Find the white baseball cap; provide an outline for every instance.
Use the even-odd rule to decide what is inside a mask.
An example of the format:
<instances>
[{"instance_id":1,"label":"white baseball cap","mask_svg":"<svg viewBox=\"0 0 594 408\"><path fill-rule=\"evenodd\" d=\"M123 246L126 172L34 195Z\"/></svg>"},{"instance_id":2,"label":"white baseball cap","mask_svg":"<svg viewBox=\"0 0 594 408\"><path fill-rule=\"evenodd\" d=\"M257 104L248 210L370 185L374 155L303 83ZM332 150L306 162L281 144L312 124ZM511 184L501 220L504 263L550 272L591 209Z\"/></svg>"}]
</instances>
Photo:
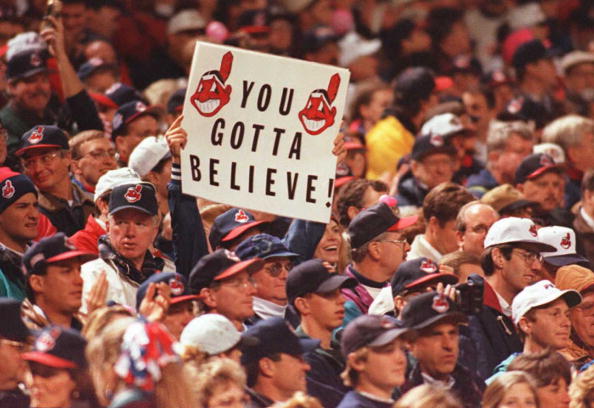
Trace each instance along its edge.
<instances>
[{"instance_id":1,"label":"white baseball cap","mask_svg":"<svg viewBox=\"0 0 594 408\"><path fill-rule=\"evenodd\" d=\"M138 174L141 178L145 176L162 160L171 156L169 148L165 139L161 137L150 136L143 139L134 149L130 155L128 163L129 167Z\"/></svg>"},{"instance_id":2,"label":"white baseball cap","mask_svg":"<svg viewBox=\"0 0 594 408\"><path fill-rule=\"evenodd\" d=\"M341 50L339 61L339 66L347 67L360 57L372 55L381 49L381 41L378 39L373 39L369 40L365 39L355 32L351 32L346 34L342 40L340 40L338 44Z\"/></svg>"},{"instance_id":3,"label":"white baseball cap","mask_svg":"<svg viewBox=\"0 0 594 408\"><path fill-rule=\"evenodd\" d=\"M176 34L185 31L190 31L204 29L206 26L206 22L204 18L197 10L191 9L185 9L180 11L172 17L169 21L167 28L167 34Z\"/></svg>"},{"instance_id":4,"label":"white baseball cap","mask_svg":"<svg viewBox=\"0 0 594 408\"><path fill-rule=\"evenodd\" d=\"M207 313L193 319L184 329L181 334L179 342L183 347L188 346L197 348L211 356L226 352L239 345L246 338L249 341L254 339L246 337L242 338L241 334L231 322L231 321L222 315L214 313Z\"/></svg>"},{"instance_id":5,"label":"white baseball cap","mask_svg":"<svg viewBox=\"0 0 594 408\"><path fill-rule=\"evenodd\" d=\"M581 302L582 298L579 292L572 289L566 290L561 290L548 280L542 280L526 287L519 293L515 296L512 302L512 318L516 326L520 319L529 311L534 308L548 304L560 298L564 299L570 309Z\"/></svg>"},{"instance_id":6,"label":"white baseball cap","mask_svg":"<svg viewBox=\"0 0 594 408\"><path fill-rule=\"evenodd\" d=\"M552 143L541 143L533 147L533 154L543 153L549 155L553 160L555 164L565 164L566 160L565 154L562 148L558 144Z\"/></svg>"},{"instance_id":7,"label":"white baseball cap","mask_svg":"<svg viewBox=\"0 0 594 408\"><path fill-rule=\"evenodd\" d=\"M94 201L96 201L107 192L111 191L114 187L125 184L130 184L139 183L142 181L137 173L128 167L122 167L114 170L110 170L100 177L95 187L94 197Z\"/></svg>"},{"instance_id":8,"label":"white baseball cap","mask_svg":"<svg viewBox=\"0 0 594 408\"><path fill-rule=\"evenodd\" d=\"M527 244L533 247L537 252L548 251L554 251L555 247L539 240L536 224L528 218L508 217L496 221L490 228L485 238L484 242L485 248L487 248L495 245L517 243Z\"/></svg>"},{"instance_id":9,"label":"white baseball cap","mask_svg":"<svg viewBox=\"0 0 594 408\"><path fill-rule=\"evenodd\" d=\"M559 226L552 226L548 227L544 227L538 230L538 236L539 240L555 247L557 251L549 252L540 252L546 263L559 267L571 264L576 264L590 268L590 262L584 257L577 254L576 247L576 236L574 230L570 228Z\"/></svg>"},{"instance_id":10,"label":"white baseball cap","mask_svg":"<svg viewBox=\"0 0 594 408\"><path fill-rule=\"evenodd\" d=\"M430 135L438 135L444 138L460 133L470 131L469 129L465 128L462 122L458 116L451 113L445 113L436 115L426 121L421 130L421 135L425 136Z\"/></svg>"}]
</instances>

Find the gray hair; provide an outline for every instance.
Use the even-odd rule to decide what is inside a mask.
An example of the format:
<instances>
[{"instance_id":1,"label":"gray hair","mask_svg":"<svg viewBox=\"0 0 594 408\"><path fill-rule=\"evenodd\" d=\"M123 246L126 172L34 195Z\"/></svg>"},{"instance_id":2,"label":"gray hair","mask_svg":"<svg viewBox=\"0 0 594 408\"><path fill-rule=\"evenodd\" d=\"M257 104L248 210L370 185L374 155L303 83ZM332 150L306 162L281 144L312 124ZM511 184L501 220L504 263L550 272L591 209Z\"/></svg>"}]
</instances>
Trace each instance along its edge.
<instances>
[{"instance_id":1,"label":"gray hair","mask_svg":"<svg viewBox=\"0 0 594 408\"><path fill-rule=\"evenodd\" d=\"M497 121L492 121L490 124L487 135L487 150L488 152L505 150L507 141L511 134L516 134L525 140L534 140L533 127L527 123L522 121L507 122Z\"/></svg>"},{"instance_id":2,"label":"gray hair","mask_svg":"<svg viewBox=\"0 0 594 408\"><path fill-rule=\"evenodd\" d=\"M548 142L560 145L565 151L569 148L580 144L584 134L594 133L594 121L585 117L573 114L558 118L547 125L543 130L542 138L543 142Z\"/></svg>"}]
</instances>

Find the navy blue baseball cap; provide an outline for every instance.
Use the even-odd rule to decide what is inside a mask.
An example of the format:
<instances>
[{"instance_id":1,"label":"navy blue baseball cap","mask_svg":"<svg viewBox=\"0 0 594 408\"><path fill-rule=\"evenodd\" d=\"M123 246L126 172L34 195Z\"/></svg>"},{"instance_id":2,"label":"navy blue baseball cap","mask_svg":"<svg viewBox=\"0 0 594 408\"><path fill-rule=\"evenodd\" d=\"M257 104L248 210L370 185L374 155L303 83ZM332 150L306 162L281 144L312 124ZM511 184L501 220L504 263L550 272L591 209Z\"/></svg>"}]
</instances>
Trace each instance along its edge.
<instances>
[{"instance_id":1,"label":"navy blue baseball cap","mask_svg":"<svg viewBox=\"0 0 594 408\"><path fill-rule=\"evenodd\" d=\"M400 325L397 320L389 316L381 315L362 315L350 322L346 327L341 338L341 349L342 353L345 358L351 353L365 347L381 347L390 343L400 336L410 334L411 330Z\"/></svg>"},{"instance_id":2,"label":"navy blue baseball cap","mask_svg":"<svg viewBox=\"0 0 594 408\"><path fill-rule=\"evenodd\" d=\"M147 105L143 102L139 100L128 102L119 107L112 120L112 139L125 132L126 127L129 123L142 116L149 115L153 116L155 119L159 120L160 115L157 107Z\"/></svg>"},{"instance_id":3,"label":"navy blue baseball cap","mask_svg":"<svg viewBox=\"0 0 594 408\"><path fill-rule=\"evenodd\" d=\"M534 63L542 59L551 58L551 54L544 45L542 41L538 39L534 39L523 43L517 47L512 57L512 64L515 69L524 68L527 64Z\"/></svg>"},{"instance_id":4,"label":"navy blue baseball cap","mask_svg":"<svg viewBox=\"0 0 594 408\"><path fill-rule=\"evenodd\" d=\"M32 149L47 148L55 148L65 150L69 150L68 138L64 131L59 128L59 127L51 125L36 125L28 131L23 134L21 138L21 147L14 153L18 156L22 156L26 152Z\"/></svg>"},{"instance_id":5,"label":"navy blue baseball cap","mask_svg":"<svg viewBox=\"0 0 594 408\"><path fill-rule=\"evenodd\" d=\"M9 167L0 167L0 213L1 213L27 193L34 193L37 197L38 193L32 181L26 176L22 174L14 172Z\"/></svg>"},{"instance_id":6,"label":"navy blue baseball cap","mask_svg":"<svg viewBox=\"0 0 594 408\"><path fill-rule=\"evenodd\" d=\"M398 268L391 280L391 284L393 296L399 295L416 291L438 283L449 284L454 284L458 282L458 276L447 273L440 273L438 265L429 258L421 257L415 259L403 262Z\"/></svg>"},{"instance_id":7,"label":"navy blue baseball cap","mask_svg":"<svg viewBox=\"0 0 594 408\"><path fill-rule=\"evenodd\" d=\"M242 352L241 362L245 365L257 362L261 359L279 353L289 354L297 357L315 349L319 346L319 341L308 338L299 338L284 319L277 317L272 317L258 322L242 334L258 340L257 344L241 344L240 348Z\"/></svg>"},{"instance_id":8,"label":"navy blue baseball cap","mask_svg":"<svg viewBox=\"0 0 594 408\"><path fill-rule=\"evenodd\" d=\"M392 228L400 220L386 203L380 202L362 211L353 218L348 226L347 233L350 239L351 248L355 249L360 247L374 238Z\"/></svg>"},{"instance_id":9,"label":"navy blue baseball cap","mask_svg":"<svg viewBox=\"0 0 594 408\"><path fill-rule=\"evenodd\" d=\"M48 71L47 62L48 55L46 50L33 49L20 52L12 56L7 62L6 78L10 81L14 81L31 77L37 74Z\"/></svg>"},{"instance_id":10,"label":"navy blue baseball cap","mask_svg":"<svg viewBox=\"0 0 594 408\"><path fill-rule=\"evenodd\" d=\"M209 233L209 241L212 248L215 249L221 246L221 242L225 242L230 241L238 237L246 231L266 222L264 221L256 221L253 215L249 212L245 210L237 208L233 208L216 217Z\"/></svg>"},{"instance_id":11,"label":"navy blue baseball cap","mask_svg":"<svg viewBox=\"0 0 594 408\"><path fill-rule=\"evenodd\" d=\"M137 89L119 82L114 84L110 88L105 91L105 95L119 107L127 103L134 101L139 101L146 102L142 95Z\"/></svg>"},{"instance_id":12,"label":"navy blue baseball cap","mask_svg":"<svg viewBox=\"0 0 594 408\"><path fill-rule=\"evenodd\" d=\"M190 274L189 282L190 289L192 293L199 293L201 289L209 287L215 281L219 281L233 276L241 272L246 271L251 274L261 269L263 265L263 261L259 257L241 261L234 252L224 249L220 249L212 253L203 256L193 268Z\"/></svg>"},{"instance_id":13,"label":"navy blue baseball cap","mask_svg":"<svg viewBox=\"0 0 594 408\"><path fill-rule=\"evenodd\" d=\"M443 153L452 156L456 156L456 148L448 142L442 135L436 133L434 134L426 135L416 138L411 156L414 161L419 161L432 154Z\"/></svg>"},{"instance_id":14,"label":"navy blue baseball cap","mask_svg":"<svg viewBox=\"0 0 594 408\"><path fill-rule=\"evenodd\" d=\"M264 260L273 257L283 257L294 258L299 256L299 255L290 251L279 238L268 234L262 233L249 237L238 246L235 250L235 252L240 259L243 260L251 259L256 257Z\"/></svg>"},{"instance_id":15,"label":"navy blue baseball cap","mask_svg":"<svg viewBox=\"0 0 594 408\"><path fill-rule=\"evenodd\" d=\"M357 285L357 280L346 275L329 272L320 259L311 259L300 264L295 267L289 272L286 284L286 290L289 303L293 304L297 297L302 297L309 293L328 293L340 288L352 288Z\"/></svg>"},{"instance_id":16,"label":"navy blue baseball cap","mask_svg":"<svg viewBox=\"0 0 594 408\"><path fill-rule=\"evenodd\" d=\"M114 214L122 210L132 208L153 216L158 214L158 209L155 189L152 183L142 182L138 183L124 184L113 188L110 194L109 205L109 214Z\"/></svg>"},{"instance_id":17,"label":"navy blue baseball cap","mask_svg":"<svg viewBox=\"0 0 594 408\"><path fill-rule=\"evenodd\" d=\"M159 273L155 273L139 286L136 296L136 305L137 311L145 296L149 286L152 283L158 283L165 282L170 288L170 304L174 304L190 300L196 300L200 296L190 293L186 278L182 275L174 272L161 272Z\"/></svg>"},{"instance_id":18,"label":"navy blue baseball cap","mask_svg":"<svg viewBox=\"0 0 594 408\"><path fill-rule=\"evenodd\" d=\"M116 65L112 63L109 63L100 58L95 57L90 59L81 65L77 73L78 77L82 80L84 80L95 73L101 71L111 71L115 73L117 69Z\"/></svg>"},{"instance_id":19,"label":"navy blue baseball cap","mask_svg":"<svg viewBox=\"0 0 594 408\"><path fill-rule=\"evenodd\" d=\"M435 292L428 292L414 297L407 303L402 312L402 321L404 326L411 329L422 330L439 322L444 321L455 323L464 323L468 321L467 316L461 312L458 305L451 299L443 294Z\"/></svg>"},{"instance_id":20,"label":"navy blue baseball cap","mask_svg":"<svg viewBox=\"0 0 594 408\"><path fill-rule=\"evenodd\" d=\"M21 342L25 342L31 334L21 317L21 302L13 298L7 297L0 297L0 320L2 323L0 326L0 338Z\"/></svg>"},{"instance_id":21,"label":"navy blue baseball cap","mask_svg":"<svg viewBox=\"0 0 594 408\"><path fill-rule=\"evenodd\" d=\"M167 112L171 114L178 114L182 112L186 92L187 88L182 88L174 92L169 98L167 102Z\"/></svg>"},{"instance_id":22,"label":"navy blue baseball cap","mask_svg":"<svg viewBox=\"0 0 594 408\"><path fill-rule=\"evenodd\" d=\"M416 67L411 67L402 72L396 79L395 91L399 98L405 101L408 100L415 101L428 99L435 88L435 76L431 69L418 66Z\"/></svg>"},{"instance_id":23,"label":"navy blue baseball cap","mask_svg":"<svg viewBox=\"0 0 594 408\"><path fill-rule=\"evenodd\" d=\"M53 325L42 329L36 337L33 350L21 355L24 360L36 362L50 367L59 368L84 368L88 365L85 356L85 349L87 342L78 332L72 329Z\"/></svg>"},{"instance_id":24,"label":"navy blue baseball cap","mask_svg":"<svg viewBox=\"0 0 594 408\"><path fill-rule=\"evenodd\" d=\"M44 267L50 264L78 257L84 262L97 258L96 254L89 253L78 249L72 244L64 233L60 232L52 236L44 238L32 246L28 248L23 257L23 263L28 275L44 273Z\"/></svg>"},{"instance_id":25,"label":"navy blue baseball cap","mask_svg":"<svg viewBox=\"0 0 594 408\"><path fill-rule=\"evenodd\" d=\"M539 153L535 154L532 154L524 158L518 167L515 174L515 183L520 184L551 171L560 174L563 172L560 166L556 163L552 157L544 153Z\"/></svg>"}]
</instances>

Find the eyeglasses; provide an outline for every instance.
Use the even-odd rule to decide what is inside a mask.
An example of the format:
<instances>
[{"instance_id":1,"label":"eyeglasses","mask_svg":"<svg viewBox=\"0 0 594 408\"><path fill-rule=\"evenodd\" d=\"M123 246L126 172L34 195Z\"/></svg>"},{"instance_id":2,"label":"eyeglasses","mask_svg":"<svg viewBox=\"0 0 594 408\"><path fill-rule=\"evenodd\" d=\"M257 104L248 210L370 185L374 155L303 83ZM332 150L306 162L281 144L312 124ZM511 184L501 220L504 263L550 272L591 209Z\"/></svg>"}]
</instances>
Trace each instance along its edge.
<instances>
[{"instance_id":1,"label":"eyeglasses","mask_svg":"<svg viewBox=\"0 0 594 408\"><path fill-rule=\"evenodd\" d=\"M278 263L269 264L265 266L264 265L264 269L270 276L274 277L278 277L282 273L283 269L287 271L288 272L293 268L293 264L291 263L284 263L276 262Z\"/></svg>"},{"instance_id":2,"label":"eyeglasses","mask_svg":"<svg viewBox=\"0 0 594 408\"><path fill-rule=\"evenodd\" d=\"M403 247L405 247L408 242L405 240L396 240L385 239L377 241L380 242L386 242L390 243Z\"/></svg>"},{"instance_id":3,"label":"eyeglasses","mask_svg":"<svg viewBox=\"0 0 594 408\"><path fill-rule=\"evenodd\" d=\"M116 150L93 150L93 151L86 153L83 157L87 156L91 156L91 158L95 160L99 160L104 158L115 159Z\"/></svg>"},{"instance_id":4,"label":"eyeglasses","mask_svg":"<svg viewBox=\"0 0 594 408\"><path fill-rule=\"evenodd\" d=\"M542 256L538 253L529 251L523 252L525 251L516 250L516 252L523 260L526 264L531 264L537 261L540 263L542 262Z\"/></svg>"},{"instance_id":5,"label":"eyeglasses","mask_svg":"<svg viewBox=\"0 0 594 408\"><path fill-rule=\"evenodd\" d=\"M25 169L31 168L38 163L40 163L45 166L51 164L58 156L62 156L60 151L54 151L43 154L23 159L23 165Z\"/></svg>"}]
</instances>

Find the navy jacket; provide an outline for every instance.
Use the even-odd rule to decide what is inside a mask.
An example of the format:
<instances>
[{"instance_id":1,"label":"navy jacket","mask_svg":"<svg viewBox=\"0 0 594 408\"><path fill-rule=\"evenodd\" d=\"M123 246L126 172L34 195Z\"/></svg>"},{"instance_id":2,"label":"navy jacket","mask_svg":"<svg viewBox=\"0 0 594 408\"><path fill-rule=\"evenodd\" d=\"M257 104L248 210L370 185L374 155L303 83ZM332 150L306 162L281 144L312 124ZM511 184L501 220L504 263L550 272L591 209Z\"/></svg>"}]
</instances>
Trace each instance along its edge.
<instances>
[{"instance_id":1,"label":"navy jacket","mask_svg":"<svg viewBox=\"0 0 594 408\"><path fill-rule=\"evenodd\" d=\"M499 185L498 183L488 169L485 168L477 174L472 175L467 179L466 186L471 193L477 198L481 198L485 193Z\"/></svg>"},{"instance_id":2,"label":"navy jacket","mask_svg":"<svg viewBox=\"0 0 594 408\"><path fill-rule=\"evenodd\" d=\"M414 176L411 171L406 172L398 184L398 194L395 196L398 201L398 206L401 207L412 206L420 208L422 207L424 198L428 193L428 189L422 186Z\"/></svg>"},{"instance_id":3,"label":"navy jacket","mask_svg":"<svg viewBox=\"0 0 594 408\"><path fill-rule=\"evenodd\" d=\"M337 408L390 408L394 405L392 404L371 399L355 391L349 391L345 396L340 403Z\"/></svg>"},{"instance_id":4,"label":"navy jacket","mask_svg":"<svg viewBox=\"0 0 594 408\"><path fill-rule=\"evenodd\" d=\"M313 258L315 250L321 239L325 231L326 225L321 223L296 219L291 222L291 223L287 232L283 240L283 242L290 251L298 254L299 256L294 264L300 263Z\"/></svg>"}]
</instances>

